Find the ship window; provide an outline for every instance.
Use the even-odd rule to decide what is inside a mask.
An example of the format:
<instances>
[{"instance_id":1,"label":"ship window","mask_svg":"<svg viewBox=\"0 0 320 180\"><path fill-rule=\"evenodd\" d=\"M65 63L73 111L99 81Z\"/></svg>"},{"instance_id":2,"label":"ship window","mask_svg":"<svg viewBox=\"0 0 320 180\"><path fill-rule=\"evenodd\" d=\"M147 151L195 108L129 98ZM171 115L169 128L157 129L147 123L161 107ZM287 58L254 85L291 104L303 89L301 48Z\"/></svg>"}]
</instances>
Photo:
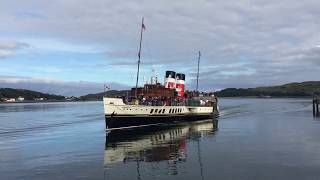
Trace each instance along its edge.
<instances>
[{"instance_id":1,"label":"ship window","mask_svg":"<svg viewBox=\"0 0 320 180\"><path fill-rule=\"evenodd\" d=\"M155 113L159 112L158 111L158 109L155 109Z\"/></svg>"},{"instance_id":2,"label":"ship window","mask_svg":"<svg viewBox=\"0 0 320 180\"><path fill-rule=\"evenodd\" d=\"M155 109L151 109L150 114L152 114L154 110Z\"/></svg>"},{"instance_id":3,"label":"ship window","mask_svg":"<svg viewBox=\"0 0 320 180\"><path fill-rule=\"evenodd\" d=\"M169 113L171 113L171 109L169 109Z\"/></svg>"},{"instance_id":4,"label":"ship window","mask_svg":"<svg viewBox=\"0 0 320 180\"><path fill-rule=\"evenodd\" d=\"M160 108L158 112L160 114L162 111Z\"/></svg>"},{"instance_id":5,"label":"ship window","mask_svg":"<svg viewBox=\"0 0 320 180\"><path fill-rule=\"evenodd\" d=\"M177 113L177 109L175 109L175 113Z\"/></svg>"},{"instance_id":6,"label":"ship window","mask_svg":"<svg viewBox=\"0 0 320 180\"><path fill-rule=\"evenodd\" d=\"M165 109L163 109L162 112L163 114L165 111Z\"/></svg>"}]
</instances>

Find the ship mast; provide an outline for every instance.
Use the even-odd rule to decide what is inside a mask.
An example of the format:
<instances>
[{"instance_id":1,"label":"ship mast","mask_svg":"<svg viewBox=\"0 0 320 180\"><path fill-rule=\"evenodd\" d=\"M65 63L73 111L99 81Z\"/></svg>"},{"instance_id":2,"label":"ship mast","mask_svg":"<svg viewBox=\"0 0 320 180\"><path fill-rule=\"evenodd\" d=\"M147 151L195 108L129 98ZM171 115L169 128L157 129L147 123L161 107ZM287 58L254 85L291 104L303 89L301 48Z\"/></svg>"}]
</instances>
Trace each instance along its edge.
<instances>
[{"instance_id":1,"label":"ship mast","mask_svg":"<svg viewBox=\"0 0 320 180\"><path fill-rule=\"evenodd\" d=\"M138 57L138 64L137 71L136 84L135 93L135 97L137 97L137 92L139 77L140 59L141 61L141 50L143 30L145 29L144 22L144 16L142 19L141 29L140 36L139 50Z\"/></svg>"},{"instance_id":2,"label":"ship mast","mask_svg":"<svg viewBox=\"0 0 320 180\"><path fill-rule=\"evenodd\" d=\"M197 78L196 91L198 91L199 77L199 69L200 61L201 53L199 50L198 61L198 65L197 74Z\"/></svg>"}]
</instances>

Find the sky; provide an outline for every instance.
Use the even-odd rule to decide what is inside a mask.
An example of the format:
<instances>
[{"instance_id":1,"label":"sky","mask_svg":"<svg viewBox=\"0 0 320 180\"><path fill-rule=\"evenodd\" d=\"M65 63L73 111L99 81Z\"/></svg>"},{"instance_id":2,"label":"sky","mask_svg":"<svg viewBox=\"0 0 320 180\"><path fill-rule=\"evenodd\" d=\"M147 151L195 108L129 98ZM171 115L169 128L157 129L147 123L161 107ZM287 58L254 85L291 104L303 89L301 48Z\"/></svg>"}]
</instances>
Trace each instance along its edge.
<instances>
[{"instance_id":1,"label":"sky","mask_svg":"<svg viewBox=\"0 0 320 180\"><path fill-rule=\"evenodd\" d=\"M119 0L115 1L103 0L57 0L53 1L45 0L0 0L0 87L9 87L22 88L66 95L80 95L99 92L103 91L103 84L107 84L112 89L125 89L135 86L141 22L143 16L146 29L143 34L140 85L149 80L152 74L157 74L163 83L165 70L172 70L186 74L186 88L190 90L195 89L197 66L197 54L201 51L200 75L199 86L200 90L211 91L232 87L238 88L277 85L293 82L312 81L320 80L320 0L236 0L232 1L220 0L207 1L203 0L141 0L137 1Z\"/></svg>"}]
</instances>

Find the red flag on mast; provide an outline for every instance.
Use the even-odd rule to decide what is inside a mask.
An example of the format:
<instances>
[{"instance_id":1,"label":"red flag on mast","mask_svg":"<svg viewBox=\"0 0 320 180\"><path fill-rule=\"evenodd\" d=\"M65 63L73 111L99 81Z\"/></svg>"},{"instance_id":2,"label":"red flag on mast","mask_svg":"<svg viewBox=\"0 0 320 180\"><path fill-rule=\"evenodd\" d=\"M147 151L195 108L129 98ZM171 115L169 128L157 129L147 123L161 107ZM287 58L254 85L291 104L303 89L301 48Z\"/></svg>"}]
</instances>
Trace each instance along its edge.
<instances>
[{"instance_id":1,"label":"red flag on mast","mask_svg":"<svg viewBox=\"0 0 320 180\"><path fill-rule=\"evenodd\" d=\"M143 22L142 24L142 30L146 30L146 28Z\"/></svg>"}]
</instances>

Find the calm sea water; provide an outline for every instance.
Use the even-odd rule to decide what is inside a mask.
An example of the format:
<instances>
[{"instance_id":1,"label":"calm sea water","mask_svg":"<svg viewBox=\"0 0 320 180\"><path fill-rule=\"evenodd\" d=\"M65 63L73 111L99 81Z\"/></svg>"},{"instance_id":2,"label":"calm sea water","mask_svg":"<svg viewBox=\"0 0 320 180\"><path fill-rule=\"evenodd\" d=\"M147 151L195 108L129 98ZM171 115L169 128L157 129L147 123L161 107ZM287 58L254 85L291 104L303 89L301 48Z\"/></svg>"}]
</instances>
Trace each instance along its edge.
<instances>
[{"instance_id":1,"label":"calm sea water","mask_svg":"<svg viewBox=\"0 0 320 180\"><path fill-rule=\"evenodd\" d=\"M25 104L0 104L0 180L21 179L25 180L60 179L129 179L193 179L249 179L270 180L297 179L318 180L320 176L320 119L312 118L311 101L307 99L221 99L220 103L221 115L218 119L218 123L211 121L183 124L167 127L160 127L144 130L129 131L113 133L106 135L105 130L102 102Z\"/></svg>"}]
</instances>

